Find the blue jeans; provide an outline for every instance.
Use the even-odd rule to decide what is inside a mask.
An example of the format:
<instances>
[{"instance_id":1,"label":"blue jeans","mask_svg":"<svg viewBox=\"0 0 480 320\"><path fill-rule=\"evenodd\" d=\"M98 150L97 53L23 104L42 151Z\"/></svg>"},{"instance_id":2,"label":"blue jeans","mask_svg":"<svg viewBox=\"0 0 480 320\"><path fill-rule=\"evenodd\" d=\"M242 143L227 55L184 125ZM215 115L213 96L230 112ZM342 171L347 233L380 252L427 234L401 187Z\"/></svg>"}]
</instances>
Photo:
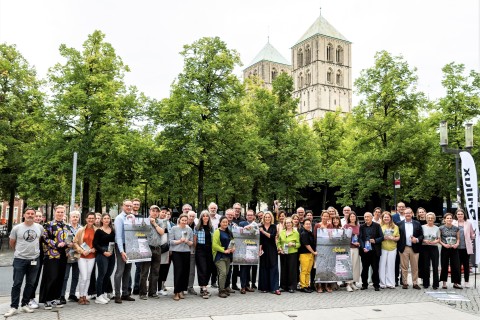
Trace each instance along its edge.
<instances>
[{"instance_id":1,"label":"blue jeans","mask_svg":"<svg viewBox=\"0 0 480 320\"><path fill-rule=\"evenodd\" d=\"M70 296L75 296L76 294L76 289L78 284L79 278L79 273L78 262L73 262L75 263L67 263L66 268L61 294L62 297L65 297L66 289L70 273L70 268L72 271L72 277L70 289Z\"/></svg>"},{"instance_id":2,"label":"blue jeans","mask_svg":"<svg viewBox=\"0 0 480 320\"><path fill-rule=\"evenodd\" d=\"M107 292L111 284L108 287L108 283L111 281L110 279L115 267L115 256L114 254L109 257L107 257L102 254L97 254L96 259L95 257L98 270L98 274L96 282L96 286L97 296Z\"/></svg>"},{"instance_id":3,"label":"blue jeans","mask_svg":"<svg viewBox=\"0 0 480 320\"><path fill-rule=\"evenodd\" d=\"M14 258L13 265L13 284L11 292L11 307L18 309L19 305L20 295L24 276L26 280L24 289L23 294L21 305L23 307L29 303L39 267L39 258L30 260L22 259L18 258ZM36 261L36 265L32 265L32 261Z\"/></svg>"}]
</instances>

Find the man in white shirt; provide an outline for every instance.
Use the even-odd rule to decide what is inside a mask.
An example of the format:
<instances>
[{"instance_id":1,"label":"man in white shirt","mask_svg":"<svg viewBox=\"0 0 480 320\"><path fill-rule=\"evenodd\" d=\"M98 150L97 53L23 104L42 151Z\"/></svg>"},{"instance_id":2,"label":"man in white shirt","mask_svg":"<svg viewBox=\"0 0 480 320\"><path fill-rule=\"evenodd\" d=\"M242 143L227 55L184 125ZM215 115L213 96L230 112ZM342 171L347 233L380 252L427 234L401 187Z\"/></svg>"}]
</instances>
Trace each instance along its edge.
<instances>
[{"instance_id":1,"label":"man in white shirt","mask_svg":"<svg viewBox=\"0 0 480 320\"><path fill-rule=\"evenodd\" d=\"M217 214L218 206L213 202L211 202L208 207L208 209L212 225L212 226L215 231L218 227L219 220L221 217L221 215Z\"/></svg>"},{"instance_id":2,"label":"man in white shirt","mask_svg":"<svg viewBox=\"0 0 480 320\"><path fill-rule=\"evenodd\" d=\"M344 226L348 223L348 218L351 212L351 208L349 206L345 206L343 209L343 213L344 217L341 220L341 225Z\"/></svg>"}]
</instances>

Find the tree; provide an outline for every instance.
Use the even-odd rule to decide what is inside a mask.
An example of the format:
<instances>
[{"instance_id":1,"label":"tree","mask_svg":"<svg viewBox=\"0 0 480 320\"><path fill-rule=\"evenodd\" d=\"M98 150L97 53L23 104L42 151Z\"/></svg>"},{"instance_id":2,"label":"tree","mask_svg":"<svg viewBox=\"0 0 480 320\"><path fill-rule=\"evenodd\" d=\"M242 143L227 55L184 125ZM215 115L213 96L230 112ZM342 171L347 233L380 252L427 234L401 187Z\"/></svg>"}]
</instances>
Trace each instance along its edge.
<instances>
[{"instance_id":1,"label":"tree","mask_svg":"<svg viewBox=\"0 0 480 320\"><path fill-rule=\"evenodd\" d=\"M215 146L221 134L220 119L222 113L230 112L230 102L242 94L242 87L238 79L233 73L234 68L240 64L239 54L234 50L228 49L226 44L217 37L204 37L190 45L184 45L184 50L180 53L184 59L183 71L173 85L170 98L163 100L159 107L152 111L152 115L157 122L163 126L163 130L160 135L169 153L169 157L173 157L178 161L176 165L178 174L174 176L173 181L180 181L194 169L197 173L197 198L199 211L203 208L206 175L213 158L217 156L218 150Z\"/></svg>"},{"instance_id":2,"label":"tree","mask_svg":"<svg viewBox=\"0 0 480 320\"><path fill-rule=\"evenodd\" d=\"M410 67L402 57L395 57L384 51L376 53L374 66L361 72L360 77L354 82L358 92L363 98L353 112L352 120L346 126L349 130L342 146L343 156L336 161L334 167L335 173L333 183L341 188L339 201L344 205L350 204L363 205L376 195L380 198L382 208L386 208L387 197L391 197L392 189L392 178L394 172L401 172L405 187L402 194L404 200L417 197L412 188L420 172L425 169L424 157L429 149L429 143L422 138L423 127L419 114L427 105L424 95L416 89L417 78L415 69Z\"/></svg>"},{"instance_id":3,"label":"tree","mask_svg":"<svg viewBox=\"0 0 480 320\"><path fill-rule=\"evenodd\" d=\"M84 43L82 52L64 45L60 45L60 54L67 61L63 64L57 64L49 71L49 80L52 85L53 99L50 115L52 124L57 130L57 138L62 139L65 149L69 150L69 157L63 160L70 163L74 150L78 152L78 175L82 184L82 218L87 213L90 207L90 192L95 186L95 193L97 197L102 195L101 189L106 173L111 176L116 174L111 172L112 168L117 168L121 165L115 163L122 163L122 173L115 172L119 176L128 177L121 182L115 180L108 183L129 184L134 178L132 169L135 165L134 154L124 152L132 135L129 134L142 112L142 107L146 102L146 98L139 94L135 88L127 88L123 80L124 74L130 70L115 52L111 44L104 41L105 35L99 31L94 31ZM96 199L96 207L101 206L101 199Z\"/></svg>"},{"instance_id":4,"label":"tree","mask_svg":"<svg viewBox=\"0 0 480 320\"><path fill-rule=\"evenodd\" d=\"M39 111L43 104L44 95L41 91L41 83L36 77L36 70L30 66L14 45L0 44L0 192L1 196L9 199L10 212L8 222L8 231L12 228L14 201L19 184L19 177L25 169L24 159L29 147L41 134L42 127L39 115Z\"/></svg>"}]
</instances>

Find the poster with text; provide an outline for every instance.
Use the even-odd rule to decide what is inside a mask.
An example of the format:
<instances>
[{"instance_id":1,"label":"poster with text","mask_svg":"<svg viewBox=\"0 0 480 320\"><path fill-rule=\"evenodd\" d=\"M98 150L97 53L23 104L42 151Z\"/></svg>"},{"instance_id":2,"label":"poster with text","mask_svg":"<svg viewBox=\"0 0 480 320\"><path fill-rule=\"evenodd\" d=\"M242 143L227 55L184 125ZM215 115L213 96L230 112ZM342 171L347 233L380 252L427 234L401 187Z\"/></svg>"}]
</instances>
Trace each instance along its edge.
<instances>
[{"instance_id":1,"label":"poster with text","mask_svg":"<svg viewBox=\"0 0 480 320\"><path fill-rule=\"evenodd\" d=\"M250 228L250 229L234 226L232 230L235 246L235 251L233 254L233 260L232 264L237 265L257 265L259 262L259 255L258 257L260 238L260 234L258 228Z\"/></svg>"},{"instance_id":2,"label":"poster with text","mask_svg":"<svg viewBox=\"0 0 480 320\"><path fill-rule=\"evenodd\" d=\"M343 281L350 281L353 279L351 258L350 253L351 229L323 229L319 228L317 231L317 256L315 260L316 273L315 276L315 282L320 282L325 283Z\"/></svg>"},{"instance_id":3,"label":"poster with text","mask_svg":"<svg viewBox=\"0 0 480 320\"><path fill-rule=\"evenodd\" d=\"M147 236L151 229L150 223L150 219L137 218L132 215L128 215L125 220L124 224L125 238L125 249L127 256L127 263L149 261L151 261L151 256L152 256L147 240Z\"/></svg>"}]
</instances>

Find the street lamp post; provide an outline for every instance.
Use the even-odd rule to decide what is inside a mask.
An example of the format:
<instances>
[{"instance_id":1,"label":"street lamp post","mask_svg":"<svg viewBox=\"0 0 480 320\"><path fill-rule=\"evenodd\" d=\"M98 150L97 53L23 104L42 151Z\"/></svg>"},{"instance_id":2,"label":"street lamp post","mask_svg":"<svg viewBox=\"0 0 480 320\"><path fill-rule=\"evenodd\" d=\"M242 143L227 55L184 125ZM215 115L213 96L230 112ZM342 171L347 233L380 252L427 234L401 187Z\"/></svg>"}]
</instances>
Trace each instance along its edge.
<instances>
[{"instance_id":1,"label":"street lamp post","mask_svg":"<svg viewBox=\"0 0 480 320\"><path fill-rule=\"evenodd\" d=\"M448 148L448 130L447 121L444 120L440 122L440 145L443 152L455 155L456 189L457 199L457 210L462 208L461 192L460 171L460 155L459 157L460 152L465 151L470 152L473 146L473 127L472 123L467 123L465 126L465 149L460 149Z\"/></svg>"}]
</instances>

